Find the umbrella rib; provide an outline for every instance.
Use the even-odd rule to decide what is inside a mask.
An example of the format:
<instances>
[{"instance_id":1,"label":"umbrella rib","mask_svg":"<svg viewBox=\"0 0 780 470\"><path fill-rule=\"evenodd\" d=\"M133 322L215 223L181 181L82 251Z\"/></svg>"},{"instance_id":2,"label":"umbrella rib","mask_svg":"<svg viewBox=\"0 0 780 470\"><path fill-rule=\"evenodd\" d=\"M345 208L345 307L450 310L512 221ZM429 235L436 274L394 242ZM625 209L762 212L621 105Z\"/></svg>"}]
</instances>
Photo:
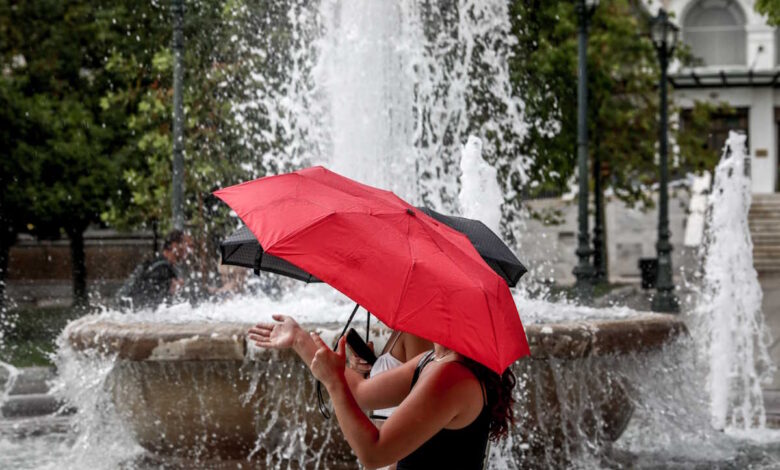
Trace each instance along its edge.
<instances>
[{"instance_id":1,"label":"umbrella rib","mask_svg":"<svg viewBox=\"0 0 780 470\"><path fill-rule=\"evenodd\" d=\"M411 243L408 242L409 227L411 222L407 219L407 244L408 252L411 262L405 278L404 283L399 296L398 301L392 315L396 316L399 309L408 285L413 270L416 264L416 260L412 251Z\"/></svg>"},{"instance_id":2,"label":"umbrella rib","mask_svg":"<svg viewBox=\"0 0 780 470\"><path fill-rule=\"evenodd\" d=\"M426 223L420 223L420 224L429 236L429 237L437 247L441 253L443 253L457 268L468 280L472 277L451 257L447 251L442 248L435 236L431 235L432 228L428 227ZM473 248L473 246L466 236L459 232L457 232L457 235L463 237ZM492 269L488 267L488 270L495 275L497 275ZM477 254L480 260L482 260L478 253ZM483 265L487 266L483 261Z\"/></svg>"},{"instance_id":3,"label":"umbrella rib","mask_svg":"<svg viewBox=\"0 0 780 470\"><path fill-rule=\"evenodd\" d=\"M284 236L277 240L271 245L264 250L269 253L284 259L284 258L269 251L280 243L284 242L293 237L301 233L309 230L315 228L331 217L337 213L334 211L330 211L332 212L323 215L309 223L302 226Z\"/></svg>"},{"instance_id":4,"label":"umbrella rib","mask_svg":"<svg viewBox=\"0 0 780 470\"><path fill-rule=\"evenodd\" d=\"M484 289L481 289L483 294L484 300L486 304L489 313L488 317L489 317L493 334L494 341L492 342L494 347L495 347L494 352L499 359L502 360L502 356L499 352L498 337L499 339L498 333L496 330L496 326L493 312L491 311L490 304L487 293ZM505 282L502 279L501 282Z\"/></svg>"},{"instance_id":5,"label":"umbrella rib","mask_svg":"<svg viewBox=\"0 0 780 470\"><path fill-rule=\"evenodd\" d=\"M226 256L223 258L227 259L229 258L238 251L241 247L241 245L236 245L234 249Z\"/></svg>"},{"instance_id":6,"label":"umbrella rib","mask_svg":"<svg viewBox=\"0 0 780 470\"><path fill-rule=\"evenodd\" d=\"M310 184L314 184L328 188L355 199L363 199L366 195L356 195L347 191L340 187L332 185L328 182L313 178L309 175L295 172L294 174L301 178L306 179ZM393 211L398 209L398 206L382 199L378 199L374 198L373 202L382 204L389 210ZM391 191L386 190L382 190L378 188L370 188L376 190L378 189L394 196L399 204L405 208L407 204ZM362 183L355 181L352 182L356 183L361 186L367 186ZM365 189L366 192L370 193L369 189Z\"/></svg>"}]
</instances>

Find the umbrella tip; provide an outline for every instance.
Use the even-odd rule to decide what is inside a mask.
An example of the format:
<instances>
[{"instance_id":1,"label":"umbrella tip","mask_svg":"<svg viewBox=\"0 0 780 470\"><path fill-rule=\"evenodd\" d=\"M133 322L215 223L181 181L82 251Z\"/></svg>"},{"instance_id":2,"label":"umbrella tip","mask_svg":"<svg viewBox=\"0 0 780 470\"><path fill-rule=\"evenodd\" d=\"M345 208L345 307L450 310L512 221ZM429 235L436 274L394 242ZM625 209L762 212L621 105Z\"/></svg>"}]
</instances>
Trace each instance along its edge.
<instances>
[{"instance_id":1,"label":"umbrella tip","mask_svg":"<svg viewBox=\"0 0 780 470\"><path fill-rule=\"evenodd\" d=\"M406 213L412 216L416 215L415 214L413 210L409 208L407 208L406 211Z\"/></svg>"}]
</instances>

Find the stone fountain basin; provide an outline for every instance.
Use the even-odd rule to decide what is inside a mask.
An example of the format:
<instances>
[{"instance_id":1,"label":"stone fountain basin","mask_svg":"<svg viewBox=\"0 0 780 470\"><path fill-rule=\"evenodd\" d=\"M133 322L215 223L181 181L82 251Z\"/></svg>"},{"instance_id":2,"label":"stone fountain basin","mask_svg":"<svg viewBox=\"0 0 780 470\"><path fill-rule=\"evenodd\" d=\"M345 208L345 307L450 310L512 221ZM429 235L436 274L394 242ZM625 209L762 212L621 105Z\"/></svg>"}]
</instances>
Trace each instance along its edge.
<instances>
[{"instance_id":1,"label":"stone fountain basin","mask_svg":"<svg viewBox=\"0 0 780 470\"><path fill-rule=\"evenodd\" d=\"M202 459L240 459L251 455L269 463L303 456L331 468L355 468L355 460L333 419L325 421L316 407L314 381L294 353L262 350L246 343L245 335L250 325L241 323L147 323L88 318L72 322L65 331L68 342L77 351L96 351L116 358L106 385L120 416L143 447L158 455ZM603 366L592 367L582 386L595 407L579 426L586 437L604 440L617 440L629 421L633 410L630 398L632 384L610 375L610 359L624 355L656 351L675 338L688 333L679 317L660 314L641 314L627 319L580 321L526 326L526 331L532 354L512 366L519 378L518 424L516 432L520 434L521 455L544 452L570 438L563 412L574 391L562 390L556 378L567 366L576 369L580 361L606 359ZM322 332L325 337L336 333L338 325L306 325Z\"/></svg>"}]
</instances>

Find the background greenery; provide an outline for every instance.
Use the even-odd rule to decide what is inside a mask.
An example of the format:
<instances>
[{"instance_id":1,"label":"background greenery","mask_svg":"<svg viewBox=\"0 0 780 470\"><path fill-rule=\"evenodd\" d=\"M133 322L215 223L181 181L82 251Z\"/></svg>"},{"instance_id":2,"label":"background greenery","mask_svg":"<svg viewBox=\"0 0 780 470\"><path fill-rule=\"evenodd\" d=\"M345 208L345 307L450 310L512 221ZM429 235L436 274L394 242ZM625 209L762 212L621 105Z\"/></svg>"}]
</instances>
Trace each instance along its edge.
<instances>
[{"instance_id":1,"label":"background greenery","mask_svg":"<svg viewBox=\"0 0 780 470\"><path fill-rule=\"evenodd\" d=\"M0 291L7 268L9 248L24 231L43 239L67 237L71 245L76 304L87 304L83 233L89 225L129 230L146 229L163 234L170 226L172 70L170 1L100 0L0 0L0 188ZM186 217L196 236L202 261L216 259L209 252L226 227L226 211L209 196L213 189L247 179L245 164L251 163L253 178L264 174L263 162L242 139L230 108L236 98L246 98L247 50L240 50L232 38L245 27L257 29L257 36L278 46L279 55L267 57L265 69L270 87L281 72L292 39L285 28L285 1L245 0L187 0L185 16L185 185ZM605 184L620 200L643 206L651 203L647 187L656 181L657 99L658 64L648 33L648 17L635 0L603 0L595 12L590 33L588 63L590 157L600 156ZM518 147L533 159L531 185L515 188L522 198L556 195L566 190L574 175L576 134L577 20L572 0L513 0L509 2L516 40L511 68L513 86L526 105L526 117L530 132ZM673 129L680 151L672 173L712 168L719 155L704 146L712 107L698 104L688 129ZM777 1L763 0L757 5L776 19ZM678 59L688 60L684 48L678 48ZM262 115L250 124L262 129ZM273 136L263 146L280 145ZM200 271L211 271L205 262Z\"/></svg>"}]
</instances>

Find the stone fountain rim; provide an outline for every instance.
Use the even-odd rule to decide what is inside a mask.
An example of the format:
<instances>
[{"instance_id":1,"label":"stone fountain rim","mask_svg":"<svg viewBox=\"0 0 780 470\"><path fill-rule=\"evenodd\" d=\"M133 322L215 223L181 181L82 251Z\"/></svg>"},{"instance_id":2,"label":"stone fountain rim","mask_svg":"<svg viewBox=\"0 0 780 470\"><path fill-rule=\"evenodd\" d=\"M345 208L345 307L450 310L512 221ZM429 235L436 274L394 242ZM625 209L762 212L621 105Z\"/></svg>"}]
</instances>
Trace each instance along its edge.
<instances>
[{"instance_id":1,"label":"stone fountain rim","mask_svg":"<svg viewBox=\"0 0 780 470\"><path fill-rule=\"evenodd\" d=\"M240 322L215 323L202 320L184 323L151 321L147 322L125 322L97 317L86 317L70 322L63 333L68 343L77 351L94 351L123 360L134 361L244 361L247 356L256 359L271 353L251 345L247 347L245 336L251 324ZM678 315L643 312L632 317L616 319L598 319L527 325L525 329L531 350L531 359L570 359L628 354L658 349L673 339L688 334L687 328ZM340 325L333 323L309 324L320 332L335 334L340 330Z\"/></svg>"}]
</instances>

